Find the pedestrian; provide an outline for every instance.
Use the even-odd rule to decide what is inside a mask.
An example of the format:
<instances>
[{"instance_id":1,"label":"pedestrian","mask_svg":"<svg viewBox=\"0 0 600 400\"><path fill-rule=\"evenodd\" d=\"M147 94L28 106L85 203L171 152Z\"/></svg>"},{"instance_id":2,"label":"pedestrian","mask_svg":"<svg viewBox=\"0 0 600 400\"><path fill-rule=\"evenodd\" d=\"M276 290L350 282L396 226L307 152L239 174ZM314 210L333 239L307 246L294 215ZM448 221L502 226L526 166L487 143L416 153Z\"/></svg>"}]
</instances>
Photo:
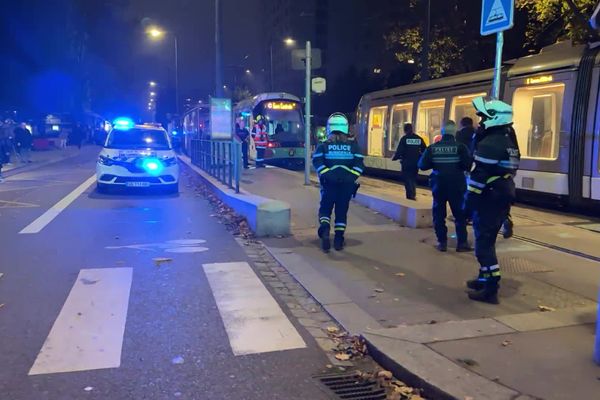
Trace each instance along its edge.
<instances>
[{"instance_id":1,"label":"pedestrian","mask_svg":"<svg viewBox=\"0 0 600 400\"><path fill-rule=\"evenodd\" d=\"M81 150L84 137L85 133L83 128L80 123L76 123L72 130L72 134L71 139L72 144L78 147L79 150Z\"/></svg>"},{"instance_id":2,"label":"pedestrian","mask_svg":"<svg viewBox=\"0 0 600 400\"><path fill-rule=\"evenodd\" d=\"M406 198L410 200L416 200L416 183L418 176L418 163L419 159L426 149L425 141L418 135L414 133L412 123L406 123L403 128L405 133L399 143L395 154L393 160L400 160L402 169L402 174L405 186Z\"/></svg>"},{"instance_id":3,"label":"pedestrian","mask_svg":"<svg viewBox=\"0 0 600 400\"><path fill-rule=\"evenodd\" d=\"M249 148L248 141L250 134L247 128L241 128L240 124L236 122L236 134L241 143L242 151L243 169L249 169L248 152Z\"/></svg>"},{"instance_id":4,"label":"pedestrian","mask_svg":"<svg viewBox=\"0 0 600 400\"><path fill-rule=\"evenodd\" d=\"M361 153L358 144L354 141L349 140L349 123L347 117L341 113L334 113L328 118L327 125L328 140L318 145L312 157L313 165L319 176L321 187L321 196L319 212L319 222L318 235L321 241L321 247L323 251L328 252L331 246L330 239L331 215L335 208L334 245L335 250L339 251L343 250L345 243L345 233L347 226L347 215L351 198L355 194L358 187L357 179L363 174L364 162L364 157Z\"/></svg>"},{"instance_id":5,"label":"pedestrian","mask_svg":"<svg viewBox=\"0 0 600 400\"><path fill-rule=\"evenodd\" d=\"M469 299L498 305L498 291L501 274L495 248L496 238L510 210L510 206L515 197L515 188L514 177L519 167L520 155L517 145L511 140L509 132L513 122L513 110L511 106L499 100L486 100L482 96L473 100L473 104L481 120L480 125L484 130L474 156L475 167L470 176L465 204L466 210L473 210L473 224L475 236L475 254L480 265L479 278L467 281L467 287L472 290L468 293Z\"/></svg>"},{"instance_id":6,"label":"pedestrian","mask_svg":"<svg viewBox=\"0 0 600 400\"><path fill-rule=\"evenodd\" d=\"M460 128L456 135L456 141L465 145L470 150L471 146L475 132L474 123L472 118L468 117L463 117L460 122Z\"/></svg>"},{"instance_id":7,"label":"pedestrian","mask_svg":"<svg viewBox=\"0 0 600 400\"><path fill-rule=\"evenodd\" d=\"M30 153L33 142L32 134L25 123L21 123L15 128L14 133L14 138L18 153L23 163L31 163Z\"/></svg>"},{"instance_id":8,"label":"pedestrian","mask_svg":"<svg viewBox=\"0 0 600 400\"><path fill-rule=\"evenodd\" d=\"M456 133L456 124L450 120L445 123L442 129L442 139L428 147L419 161L419 168L424 171L432 169L430 177L433 199L432 211L435 234L438 242L436 248L442 252L447 252L447 228L446 224L447 210L448 202L454 218L457 240L456 252L462 252L473 251L468 241L466 217L463 210L463 202L466 189L465 172L471 169L472 161L468 148L463 144L458 142L455 137Z\"/></svg>"},{"instance_id":9,"label":"pedestrian","mask_svg":"<svg viewBox=\"0 0 600 400\"><path fill-rule=\"evenodd\" d=\"M252 130L252 137L255 143L256 153L256 168L265 168L265 154L268 144L268 135L266 130L266 126L264 122L263 118L260 114L256 119L256 122Z\"/></svg>"}]
</instances>

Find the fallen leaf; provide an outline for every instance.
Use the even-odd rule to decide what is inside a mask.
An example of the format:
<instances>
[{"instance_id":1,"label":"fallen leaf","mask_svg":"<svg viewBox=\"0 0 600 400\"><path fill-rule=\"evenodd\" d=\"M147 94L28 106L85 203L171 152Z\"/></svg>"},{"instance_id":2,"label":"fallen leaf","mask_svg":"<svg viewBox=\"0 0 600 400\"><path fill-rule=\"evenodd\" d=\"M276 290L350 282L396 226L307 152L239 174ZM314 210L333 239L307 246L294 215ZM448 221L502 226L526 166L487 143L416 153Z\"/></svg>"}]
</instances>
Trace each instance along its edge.
<instances>
[{"instance_id":1,"label":"fallen leaf","mask_svg":"<svg viewBox=\"0 0 600 400\"><path fill-rule=\"evenodd\" d=\"M479 365L476 361L471 359L466 358L464 359L457 359L458 362L468 366L470 367L474 367Z\"/></svg>"},{"instance_id":2,"label":"fallen leaf","mask_svg":"<svg viewBox=\"0 0 600 400\"><path fill-rule=\"evenodd\" d=\"M0 308L2 308L6 305L4 303L0 303Z\"/></svg>"},{"instance_id":3,"label":"fallen leaf","mask_svg":"<svg viewBox=\"0 0 600 400\"><path fill-rule=\"evenodd\" d=\"M399 302L401 300L399 298L395 298L393 299L395 302Z\"/></svg>"},{"instance_id":4,"label":"fallen leaf","mask_svg":"<svg viewBox=\"0 0 600 400\"><path fill-rule=\"evenodd\" d=\"M377 378L386 379L386 380L390 380L393 378L393 374L389 371L384 370L377 372Z\"/></svg>"},{"instance_id":5,"label":"fallen leaf","mask_svg":"<svg viewBox=\"0 0 600 400\"><path fill-rule=\"evenodd\" d=\"M412 395L410 398L410 400L426 400L424 399L419 395Z\"/></svg>"},{"instance_id":6,"label":"fallen leaf","mask_svg":"<svg viewBox=\"0 0 600 400\"><path fill-rule=\"evenodd\" d=\"M378 293L383 293L385 290L381 288L375 288L374 291Z\"/></svg>"},{"instance_id":7,"label":"fallen leaf","mask_svg":"<svg viewBox=\"0 0 600 400\"><path fill-rule=\"evenodd\" d=\"M346 353L337 353L335 356L335 358L341 361L346 361L350 360L351 356Z\"/></svg>"},{"instance_id":8,"label":"fallen leaf","mask_svg":"<svg viewBox=\"0 0 600 400\"><path fill-rule=\"evenodd\" d=\"M506 347L511 345L513 343L509 340L505 340L502 342L502 346Z\"/></svg>"},{"instance_id":9,"label":"fallen leaf","mask_svg":"<svg viewBox=\"0 0 600 400\"><path fill-rule=\"evenodd\" d=\"M88 386L84 388L84 391L89 392L93 390L94 388L90 386Z\"/></svg>"},{"instance_id":10,"label":"fallen leaf","mask_svg":"<svg viewBox=\"0 0 600 400\"><path fill-rule=\"evenodd\" d=\"M463 399L466 400L474 400L474 398L470 396L467 396Z\"/></svg>"},{"instance_id":11,"label":"fallen leaf","mask_svg":"<svg viewBox=\"0 0 600 400\"><path fill-rule=\"evenodd\" d=\"M5 273L0 273L0 278L2 278L4 274Z\"/></svg>"},{"instance_id":12,"label":"fallen leaf","mask_svg":"<svg viewBox=\"0 0 600 400\"><path fill-rule=\"evenodd\" d=\"M331 369L333 368L333 365L329 364L328 365L327 363L326 368Z\"/></svg>"},{"instance_id":13,"label":"fallen leaf","mask_svg":"<svg viewBox=\"0 0 600 400\"><path fill-rule=\"evenodd\" d=\"M436 320L433 320L429 321L429 324L434 325L432 324L437 324L437 321Z\"/></svg>"},{"instance_id":14,"label":"fallen leaf","mask_svg":"<svg viewBox=\"0 0 600 400\"><path fill-rule=\"evenodd\" d=\"M95 284L100 281L98 280L92 280L85 278L81 278L80 281L85 285L91 285Z\"/></svg>"},{"instance_id":15,"label":"fallen leaf","mask_svg":"<svg viewBox=\"0 0 600 400\"><path fill-rule=\"evenodd\" d=\"M179 365L184 363L184 358L180 356L178 356L172 359L172 364Z\"/></svg>"},{"instance_id":16,"label":"fallen leaf","mask_svg":"<svg viewBox=\"0 0 600 400\"><path fill-rule=\"evenodd\" d=\"M557 310L554 308L542 305L538 305L538 310L541 312L552 312Z\"/></svg>"},{"instance_id":17,"label":"fallen leaf","mask_svg":"<svg viewBox=\"0 0 600 400\"><path fill-rule=\"evenodd\" d=\"M334 326L330 326L326 328L329 333L335 333L339 332L339 328Z\"/></svg>"},{"instance_id":18,"label":"fallen leaf","mask_svg":"<svg viewBox=\"0 0 600 400\"><path fill-rule=\"evenodd\" d=\"M172 262L174 260L171 258L167 258L162 257L158 258L153 258L153 261L157 267L159 267L163 264Z\"/></svg>"},{"instance_id":19,"label":"fallen leaf","mask_svg":"<svg viewBox=\"0 0 600 400\"><path fill-rule=\"evenodd\" d=\"M396 273L395 276L401 277L405 277L406 275L405 273L399 272L401 273Z\"/></svg>"}]
</instances>

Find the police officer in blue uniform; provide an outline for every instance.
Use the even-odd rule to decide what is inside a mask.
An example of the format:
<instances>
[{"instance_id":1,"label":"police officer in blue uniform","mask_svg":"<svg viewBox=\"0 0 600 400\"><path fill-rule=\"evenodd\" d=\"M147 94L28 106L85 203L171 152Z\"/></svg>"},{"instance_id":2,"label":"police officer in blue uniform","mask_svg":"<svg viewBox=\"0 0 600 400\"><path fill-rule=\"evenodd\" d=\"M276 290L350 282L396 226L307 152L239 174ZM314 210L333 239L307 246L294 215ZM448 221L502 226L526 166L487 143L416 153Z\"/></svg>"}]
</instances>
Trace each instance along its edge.
<instances>
[{"instance_id":1,"label":"police officer in blue uniform","mask_svg":"<svg viewBox=\"0 0 600 400\"><path fill-rule=\"evenodd\" d=\"M401 138L392 161L401 160L402 172L405 188L406 198L410 200L416 200L416 185L418 174L418 162L421 156L425 152L426 146L424 140L418 135L414 133L412 123L406 123L403 128L405 135Z\"/></svg>"},{"instance_id":2,"label":"police officer in blue uniform","mask_svg":"<svg viewBox=\"0 0 600 400\"><path fill-rule=\"evenodd\" d=\"M499 100L478 97L472 101L481 119L480 124L484 130L481 139L477 145L474 157L475 167L470 176L465 204L465 210L473 210L473 224L476 242L475 253L480 266L478 278L467 282L467 287L472 290L468 293L470 299L498 305L498 291L501 275L495 248L497 235L506 219L515 196L515 188L514 177L519 166L520 156L518 146L514 143L510 133L513 121L513 111L511 106Z\"/></svg>"},{"instance_id":3,"label":"police officer in blue uniform","mask_svg":"<svg viewBox=\"0 0 600 400\"><path fill-rule=\"evenodd\" d=\"M319 224L318 233L323 251L328 252L331 246L330 240L331 220L331 213L335 208L334 247L337 251L344 250L344 236L347 225L347 215L350 201L357 188L357 180L363 172L364 166L363 161L364 157L361 153L356 142L349 140L349 124L345 114L335 113L328 118L327 125L328 140L319 145L312 156L313 165L319 176L321 187L321 198L319 212Z\"/></svg>"},{"instance_id":4,"label":"police officer in blue uniform","mask_svg":"<svg viewBox=\"0 0 600 400\"><path fill-rule=\"evenodd\" d=\"M433 197L433 206L432 212L435 232L438 240L437 249L442 252L447 252L447 229L446 225L447 203L449 203L455 222L457 241L456 252L462 252L471 251L472 249L468 242L466 216L463 210L463 204L466 188L465 173L470 170L472 163L468 148L463 144L456 141L456 124L452 121L448 121L443 127L441 140L428 147L419 162L419 169L424 170L434 169L430 176L430 181Z\"/></svg>"}]
</instances>

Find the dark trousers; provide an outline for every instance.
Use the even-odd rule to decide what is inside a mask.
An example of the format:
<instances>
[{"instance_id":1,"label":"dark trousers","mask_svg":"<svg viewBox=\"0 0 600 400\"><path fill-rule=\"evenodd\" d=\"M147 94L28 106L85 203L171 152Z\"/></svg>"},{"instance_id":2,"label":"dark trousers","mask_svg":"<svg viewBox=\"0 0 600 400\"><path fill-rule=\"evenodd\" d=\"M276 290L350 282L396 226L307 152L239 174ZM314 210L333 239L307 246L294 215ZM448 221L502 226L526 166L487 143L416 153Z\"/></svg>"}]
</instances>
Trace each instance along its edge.
<instances>
[{"instance_id":1,"label":"dark trousers","mask_svg":"<svg viewBox=\"0 0 600 400\"><path fill-rule=\"evenodd\" d=\"M319 212L319 220L321 225L326 225L331 226L331 214L335 208L335 233L344 233L347 226L347 216L350 201L355 189L355 185L354 181L349 183L325 183L321 185L321 198Z\"/></svg>"},{"instance_id":2,"label":"dark trousers","mask_svg":"<svg viewBox=\"0 0 600 400\"><path fill-rule=\"evenodd\" d=\"M245 141L243 142L242 143L242 154L243 164L244 168L248 168L249 165L248 158L249 147L247 142Z\"/></svg>"},{"instance_id":3,"label":"dark trousers","mask_svg":"<svg viewBox=\"0 0 600 400\"><path fill-rule=\"evenodd\" d=\"M418 170L414 169L403 169L402 173L405 189L407 199L416 200L416 185L418 174Z\"/></svg>"},{"instance_id":4,"label":"dark trousers","mask_svg":"<svg viewBox=\"0 0 600 400\"><path fill-rule=\"evenodd\" d=\"M480 278L498 280L500 279L500 272L495 247L497 236L510 210L511 199L507 197L495 196L493 192L484 192L483 196L480 200L480 204L473 214L473 224L475 239L475 254L480 266Z\"/></svg>"},{"instance_id":5,"label":"dark trousers","mask_svg":"<svg viewBox=\"0 0 600 400\"><path fill-rule=\"evenodd\" d=\"M467 242L467 230L466 217L463 210L463 201L466 188L463 181L455 182L450 180L447 182L436 182L432 184L433 203L432 212L435 233L439 243L447 243L447 236L448 230L446 225L447 209L447 204L449 203L454 218L458 244L463 244Z\"/></svg>"},{"instance_id":6,"label":"dark trousers","mask_svg":"<svg viewBox=\"0 0 600 400\"><path fill-rule=\"evenodd\" d=\"M258 147L257 145L256 150L257 154L256 155L256 167L261 168L259 167L264 167L265 148L261 146L262 147Z\"/></svg>"}]
</instances>

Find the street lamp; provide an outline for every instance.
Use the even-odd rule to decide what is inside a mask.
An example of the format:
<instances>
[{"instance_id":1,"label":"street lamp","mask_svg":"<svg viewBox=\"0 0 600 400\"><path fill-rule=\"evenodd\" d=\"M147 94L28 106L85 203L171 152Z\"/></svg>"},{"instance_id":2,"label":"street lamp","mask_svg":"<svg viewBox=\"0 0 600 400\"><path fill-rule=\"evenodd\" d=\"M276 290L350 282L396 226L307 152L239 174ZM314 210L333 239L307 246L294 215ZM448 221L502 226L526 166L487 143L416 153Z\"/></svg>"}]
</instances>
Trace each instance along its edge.
<instances>
[{"instance_id":1,"label":"street lamp","mask_svg":"<svg viewBox=\"0 0 600 400\"><path fill-rule=\"evenodd\" d=\"M156 96L156 93L154 92L150 92L150 96L152 97Z\"/></svg>"},{"instance_id":2,"label":"street lamp","mask_svg":"<svg viewBox=\"0 0 600 400\"><path fill-rule=\"evenodd\" d=\"M149 83L150 88L151 87L156 87L157 84L155 83L157 82L151 81Z\"/></svg>"},{"instance_id":3,"label":"street lamp","mask_svg":"<svg viewBox=\"0 0 600 400\"><path fill-rule=\"evenodd\" d=\"M174 41L175 61L175 85L176 107L176 113L179 114L179 94L178 61L178 41L176 36L173 32L164 30L156 26L152 26L147 29L146 32L148 36L151 40L157 41L161 39L168 34L170 34ZM151 81L150 85L153 86L152 83Z\"/></svg>"},{"instance_id":4,"label":"street lamp","mask_svg":"<svg viewBox=\"0 0 600 400\"><path fill-rule=\"evenodd\" d=\"M270 90L273 91L274 89L273 66L273 41L271 38L270 49ZM283 42L287 47L291 47L295 45L296 41L292 38L288 37L283 40Z\"/></svg>"}]
</instances>

